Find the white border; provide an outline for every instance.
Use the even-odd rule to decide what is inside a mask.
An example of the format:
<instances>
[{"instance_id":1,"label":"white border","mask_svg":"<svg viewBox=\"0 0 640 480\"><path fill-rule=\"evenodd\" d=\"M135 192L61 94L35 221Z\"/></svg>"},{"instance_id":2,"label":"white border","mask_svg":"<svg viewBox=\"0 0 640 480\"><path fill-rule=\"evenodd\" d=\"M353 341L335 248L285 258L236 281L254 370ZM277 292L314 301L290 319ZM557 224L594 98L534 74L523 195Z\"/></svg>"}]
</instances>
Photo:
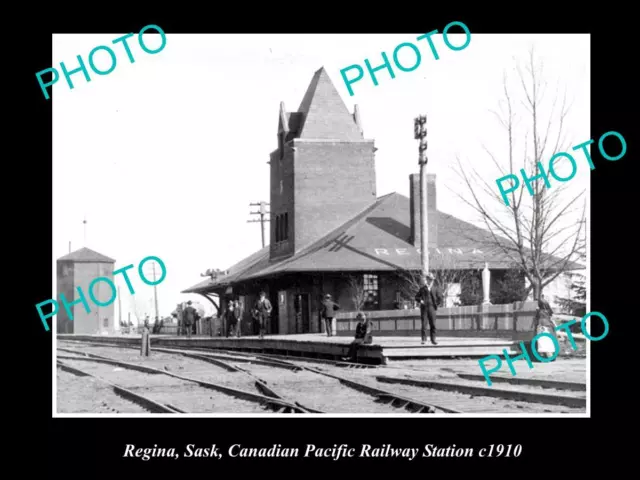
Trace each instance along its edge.
<instances>
[{"instance_id":1,"label":"white border","mask_svg":"<svg viewBox=\"0 0 640 480\"><path fill-rule=\"evenodd\" d=\"M57 413L57 314L52 320L50 333L52 337L52 418L199 418L275 418L284 419L317 418L409 418L417 419L444 418L452 419L461 418L591 418L591 348L590 341L586 340L586 366L587 400L586 413L580 414L547 413L499 414L430 414L418 415L410 413L402 414L299 414L292 415L282 414L235 414L227 413L205 414L121 414ZM591 311L591 228L591 207L591 171L587 181L586 196L587 205L586 244L587 253L586 296L587 313ZM51 249L53 262L52 275L52 298L56 298L57 280L57 265L53 248L55 233L55 224L52 220L52 244ZM55 188L55 172L52 157L52 192ZM53 220L54 203L52 194L51 212ZM53 127L53 108L52 110L52 129ZM53 150L53 135L52 137L52 154ZM591 92L591 83L588 88Z\"/></svg>"}]
</instances>

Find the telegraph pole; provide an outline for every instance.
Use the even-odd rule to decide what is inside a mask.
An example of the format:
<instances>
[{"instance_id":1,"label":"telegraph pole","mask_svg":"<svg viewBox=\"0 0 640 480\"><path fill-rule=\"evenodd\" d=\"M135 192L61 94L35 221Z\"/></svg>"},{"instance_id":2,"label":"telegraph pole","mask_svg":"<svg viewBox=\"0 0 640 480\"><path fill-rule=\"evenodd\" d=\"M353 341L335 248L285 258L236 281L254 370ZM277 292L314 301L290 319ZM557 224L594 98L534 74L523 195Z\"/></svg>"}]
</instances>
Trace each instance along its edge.
<instances>
[{"instance_id":1,"label":"telegraph pole","mask_svg":"<svg viewBox=\"0 0 640 480\"><path fill-rule=\"evenodd\" d=\"M250 206L255 206L259 207L259 211L255 212L250 212L250 215L259 215L260 219L258 220L248 220L247 223L261 223L262 243L262 247L265 248L265 223L270 221L267 215L271 214L268 212L266 207L270 205L270 204L263 201L258 203L251 203Z\"/></svg>"},{"instance_id":2,"label":"telegraph pole","mask_svg":"<svg viewBox=\"0 0 640 480\"><path fill-rule=\"evenodd\" d=\"M154 284L154 300L155 314L155 318L156 322L159 322L158 301L157 297L157 293L156 274L155 263L156 262L152 263L153 272Z\"/></svg>"},{"instance_id":3,"label":"telegraph pole","mask_svg":"<svg viewBox=\"0 0 640 480\"><path fill-rule=\"evenodd\" d=\"M429 270L428 249L428 231L427 208L427 177L426 168L428 160L426 155L427 145L426 115L422 115L414 118L414 138L419 141L420 188L420 212L421 234L421 257L422 271L423 275L427 274Z\"/></svg>"},{"instance_id":4,"label":"telegraph pole","mask_svg":"<svg viewBox=\"0 0 640 480\"><path fill-rule=\"evenodd\" d=\"M154 301L155 317L159 322L158 296L157 298L157 285L154 285ZM153 281L155 284L157 280L156 275L156 271L155 262L151 262L152 267L152 271ZM145 311L145 316L146 318L147 314Z\"/></svg>"},{"instance_id":5,"label":"telegraph pole","mask_svg":"<svg viewBox=\"0 0 640 480\"><path fill-rule=\"evenodd\" d=\"M119 321L119 325L121 329L122 327L122 312L121 301L120 288L118 285L117 290L118 301Z\"/></svg>"}]
</instances>

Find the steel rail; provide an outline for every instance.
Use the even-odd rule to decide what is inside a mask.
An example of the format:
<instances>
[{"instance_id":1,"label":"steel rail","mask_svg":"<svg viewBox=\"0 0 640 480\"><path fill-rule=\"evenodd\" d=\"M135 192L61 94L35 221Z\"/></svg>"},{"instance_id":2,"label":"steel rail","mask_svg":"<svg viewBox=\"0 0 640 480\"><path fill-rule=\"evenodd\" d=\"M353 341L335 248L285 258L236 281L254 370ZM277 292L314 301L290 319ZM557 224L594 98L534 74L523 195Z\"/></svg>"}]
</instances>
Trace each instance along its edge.
<instances>
[{"instance_id":1,"label":"steel rail","mask_svg":"<svg viewBox=\"0 0 640 480\"><path fill-rule=\"evenodd\" d=\"M225 357L229 360L259 364L296 371L306 370L310 372L332 378L346 386L376 398L380 401L396 408L403 408L414 413L434 413L438 410L447 413L463 413L457 410L400 396L388 391L376 388L345 378L309 367L295 364L288 361L277 359L272 356L265 358L260 354L234 351L223 351L222 356L231 355L236 358ZM207 351L205 355L197 355L202 361L208 356L222 364L218 351ZM180 354L188 353L177 349L161 348L157 348L153 350L167 353ZM295 401L295 405L312 413L324 413L304 406ZM327 364L346 363L347 362L334 362L326 360ZM231 368L240 368L236 365Z\"/></svg>"},{"instance_id":2,"label":"steel rail","mask_svg":"<svg viewBox=\"0 0 640 480\"><path fill-rule=\"evenodd\" d=\"M561 395L547 394L517 390L507 390L490 387L433 381L381 376L377 376L376 379L381 382L407 385L443 391L459 392L467 395L492 397L532 403L538 403L550 405L561 405L576 408L586 407L586 398L567 395Z\"/></svg>"},{"instance_id":3,"label":"steel rail","mask_svg":"<svg viewBox=\"0 0 640 480\"><path fill-rule=\"evenodd\" d=\"M505 383L510 384L534 386L547 389L578 391L586 391L586 383L564 381L550 380L534 378L524 378L500 376L495 376L490 379L495 383ZM456 375L461 378L467 380L487 382L484 376L479 374L473 374L457 373L456 371Z\"/></svg>"},{"instance_id":4,"label":"steel rail","mask_svg":"<svg viewBox=\"0 0 640 480\"><path fill-rule=\"evenodd\" d=\"M306 411L306 413L326 413L321 411L307 407L296 401L290 401L283 395L267 385L267 382L248 370L238 366L226 362L217 357L182 351L162 348L157 348L153 350L195 359L214 364L228 371L243 373L251 378L255 383L257 389L266 396L278 399L296 405ZM250 363L254 363L263 365L280 367L272 362L248 359L229 358L229 360L235 361L242 360ZM287 366L287 370L294 370L291 366ZM301 370L296 368L295 370Z\"/></svg>"},{"instance_id":5,"label":"steel rail","mask_svg":"<svg viewBox=\"0 0 640 480\"><path fill-rule=\"evenodd\" d=\"M98 376L92 374L80 369L71 366L58 360L57 363L57 367L63 370L78 376L89 377L111 388L117 395L138 405L148 410L152 413L186 413L168 404L164 405L144 396L133 392L121 386L112 383Z\"/></svg>"},{"instance_id":6,"label":"steel rail","mask_svg":"<svg viewBox=\"0 0 640 480\"><path fill-rule=\"evenodd\" d=\"M160 374L170 376L185 381L195 383L205 388L218 391L224 394L263 405L277 413L308 413L302 407L279 399L225 386L187 377L163 370L145 366L133 364L94 354L79 352L85 355L85 357L70 357L57 355L58 358L64 358L69 360L86 361L92 361L98 363L103 363L117 366L150 374ZM67 349L58 348L59 350L77 354L78 352Z\"/></svg>"},{"instance_id":7,"label":"steel rail","mask_svg":"<svg viewBox=\"0 0 640 480\"><path fill-rule=\"evenodd\" d=\"M396 408L403 408L414 413L436 413L437 410L448 413L463 413L457 410L416 400L408 397L401 396L385 390L380 389L333 374L310 367L293 364L283 360L274 360L274 362L284 366L288 365L290 367L296 366L301 369L335 379L344 385L377 398L383 403L387 403ZM248 354L259 358L262 355L256 354Z\"/></svg>"}]
</instances>

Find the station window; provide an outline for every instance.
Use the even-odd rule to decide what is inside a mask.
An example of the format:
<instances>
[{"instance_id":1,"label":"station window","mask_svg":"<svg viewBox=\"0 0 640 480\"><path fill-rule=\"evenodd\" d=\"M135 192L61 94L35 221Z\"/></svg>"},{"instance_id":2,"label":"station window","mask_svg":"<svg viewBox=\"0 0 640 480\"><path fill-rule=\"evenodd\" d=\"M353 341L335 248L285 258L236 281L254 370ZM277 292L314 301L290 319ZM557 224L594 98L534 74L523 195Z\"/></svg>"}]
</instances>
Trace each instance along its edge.
<instances>
[{"instance_id":1,"label":"station window","mask_svg":"<svg viewBox=\"0 0 640 480\"><path fill-rule=\"evenodd\" d=\"M283 230L283 240L288 240L288 213L285 213L284 215Z\"/></svg>"},{"instance_id":2,"label":"station window","mask_svg":"<svg viewBox=\"0 0 640 480\"><path fill-rule=\"evenodd\" d=\"M103 326L104 328L108 328L109 326L109 320L108 318L104 318L103 322Z\"/></svg>"},{"instance_id":3,"label":"station window","mask_svg":"<svg viewBox=\"0 0 640 480\"><path fill-rule=\"evenodd\" d=\"M277 243L285 241L289 239L288 232L289 232L288 225L288 213L276 215L275 220L276 224L275 229L275 242Z\"/></svg>"},{"instance_id":4,"label":"station window","mask_svg":"<svg viewBox=\"0 0 640 480\"><path fill-rule=\"evenodd\" d=\"M278 136L279 160L283 160L284 156L284 134L282 131Z\"/></svg>"},{"instance_id":5,"label":"station window","mask_svg":"<svg viewBox=\"0 0 640 480\"><path fill-rule=\"evenodd\" d=\"M380 295L379 286L379 279L377 275L365 274L363 279L364 293L364 309L369 310L375 310L379 309L379 299Z\"/></svg>"}]
</instances>

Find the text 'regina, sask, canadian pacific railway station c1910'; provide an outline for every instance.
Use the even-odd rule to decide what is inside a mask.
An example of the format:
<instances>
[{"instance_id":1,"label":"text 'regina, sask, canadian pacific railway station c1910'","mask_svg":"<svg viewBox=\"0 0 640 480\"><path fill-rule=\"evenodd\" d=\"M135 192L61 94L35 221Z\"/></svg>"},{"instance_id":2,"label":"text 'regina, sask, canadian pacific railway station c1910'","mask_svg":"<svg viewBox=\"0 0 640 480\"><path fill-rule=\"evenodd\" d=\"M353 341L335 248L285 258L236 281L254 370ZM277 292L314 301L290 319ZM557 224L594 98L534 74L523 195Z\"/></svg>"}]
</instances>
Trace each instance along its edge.
<instances>
[{"instance_id":1,"label":"text 'regina, sask, canadian pacific railway station c1910'","mask_svg":"<svg viewBox=\"0 0 640 480\"><path fill-rule=\"evenodd\" d=\"M351 114L323 67L315 73L297 111L288 112L281 102L278 120L278 148L270 154L270 244L229 268L222 274L209 278L183 291L202 295L213 303L221 314L230 295L236 296L244 307L243 328L250 328L250 307L261 290L265 291L273 306L270 324L266 325L266 334L316 333L323 331L319 313L322 296L328 293L346 310L356 310L351 284L354 278L363 283L363 311L402 309L413 300L401 286L408 272L420 272L420 190L418 173L410 176L410 199L395 192L378 198L376 190L375 151L374 140L365 138L357 105ZM496 247L490 233L436 209L436 175L428 175L428 237L430 269L473 273L483 285L485 303L488 303L489 292L511 267L513 261ZM461 281L456 294L471 286L469 282ZM220 297L218 305L212 295Z\"/></svg>"}]
</instances>

